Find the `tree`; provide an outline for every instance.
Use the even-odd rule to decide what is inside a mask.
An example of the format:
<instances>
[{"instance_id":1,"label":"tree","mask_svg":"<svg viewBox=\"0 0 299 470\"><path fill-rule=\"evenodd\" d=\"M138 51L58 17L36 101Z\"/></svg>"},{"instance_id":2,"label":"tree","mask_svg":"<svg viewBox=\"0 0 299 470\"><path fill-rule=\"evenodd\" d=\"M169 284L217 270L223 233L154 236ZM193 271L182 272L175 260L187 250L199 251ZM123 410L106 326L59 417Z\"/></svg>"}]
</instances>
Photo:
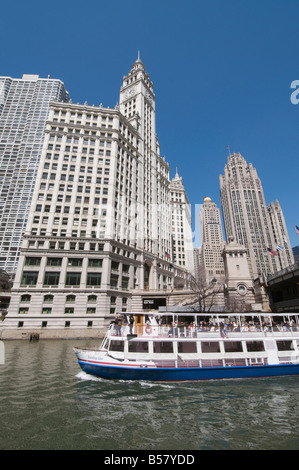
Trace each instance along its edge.
<instances>
[{"instance_id":1,"label":"tree","mask_svg":"<svg viewBox=\"0 0 299 470\"><path fill-rule=\"evenodd\" d=\"M214 278L208 281L206 278L204 269L203 267L199 269L198 277L191 276L190 283L190 288L193 294L190 294L190 298L185 305L191 305L194 311L205 312L210 312L215 304L216 297L221 293L223 293L224 287L224 279L221 275L218 279Z\"/></svg>"},{"instance_id":2,"label":"tree","mask_svg":"<svg viewBox=\"0 0 299 470\"><path fill-rule=\"evenodd\" d=\"M11 277L5 270L1 269L0 270L0 291L8 291L12 288L13 284Z\"/></svg>"}]
</instances>

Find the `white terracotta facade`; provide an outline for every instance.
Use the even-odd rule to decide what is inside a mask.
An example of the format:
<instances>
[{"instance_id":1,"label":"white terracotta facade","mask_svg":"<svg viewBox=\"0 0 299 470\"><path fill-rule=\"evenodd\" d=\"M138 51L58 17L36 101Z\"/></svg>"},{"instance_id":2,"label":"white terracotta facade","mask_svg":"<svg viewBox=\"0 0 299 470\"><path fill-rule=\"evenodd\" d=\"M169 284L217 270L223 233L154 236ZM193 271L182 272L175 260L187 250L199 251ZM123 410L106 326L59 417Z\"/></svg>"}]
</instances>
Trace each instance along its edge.
<instances>
[{"instance_id":1,"label":"white terracotta facade","mask_svg":"<svg viewBox=\"0 0 299 470\"><path fill-rule=\"evenodd\" d=\"M179 286L186 286L186 267L174 263L172 257L171 217L169 165L161 155L155 127L155 97L152 83L139 57L127 76L123 78L119 103L114 109L69 103L51 103L46 129L41 160L36 181L35 189L8 312L4 324L7 338L12 330L20 335L27 331L70 330L80 331L101 328L111 320L111 314L142 308L142 294L163 294Z\"/></svg>"}]
</instances>

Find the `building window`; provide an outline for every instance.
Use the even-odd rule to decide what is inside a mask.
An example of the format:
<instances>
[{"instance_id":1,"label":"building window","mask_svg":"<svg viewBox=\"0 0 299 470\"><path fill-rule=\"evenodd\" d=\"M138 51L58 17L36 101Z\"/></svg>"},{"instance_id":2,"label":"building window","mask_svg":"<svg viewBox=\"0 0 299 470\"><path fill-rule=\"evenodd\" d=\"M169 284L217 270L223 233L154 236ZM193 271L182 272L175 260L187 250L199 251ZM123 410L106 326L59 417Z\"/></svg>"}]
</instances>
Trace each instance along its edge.
<instances>
[{"instance_id":1,"label":"building window","mask_svg":"<svg viewBox=\"0 0 299 470\"><path fill-rule=\"evenodd\" d=\"M44 302L50 303L54 302L53 301L54 296L49 294L48 294L44 296Z\"/></svg>"},{"instance_id":2,"label":"building window","mask_svg":"<svg viewBox=\"0 0 299 470\"><path fill-rule=\"evenodd\" d=\"M20 309L19 307L19 312L17 313L22 314L28 314L29 310L29 308L27 307L21 307Z\"/></svg>"},{"instance_id":3,"label":"building window","mask_svg":"<svg viewBox=\"0 0 299 470\"><path fill-rule=\"evenodd\" d=\"M27 294L25 294L21 296L21 302L30 302L31 298L31 295Z\"/></svg>"},{"instance_id":4,"label":"building window","mask_svg":"<svg viewBox=\"0 0 299 470\"><path fill-rule=\"evenodd\" d=\"M100 267L101 269L102 265L103 260L101 259L89 259L88 266L95 267Z\"/></svg>"},{"instance_id":5,"label":"building window","mask_svg":"<svg viewBox=\"0 0 299 470\"><path fill-rule=\"evenodd\" d=\"M95 314L96 312L96 308L92 307L87 307L86 313L89 314Z\"/></svg>"},{"instance_id":6,"label":"building window","mask_svg":"<svg viewBox=\"0 0 299 470\"><path fill-rule=\"evenodd\" d=\"M66 307L64 313L67 314L74 314L74 308L72 307Z\"/></svg>"},{"instance_id":7,"label":"building window","mask_svg":"<svg viewBox=\"0 0 299 470\"><path fill-rule=\"evenodd\" d=\"M52 310L52 308L44 307L42 309L42 314L51 314Z\"/></svg>"},{"instance_id":8,"label":"building window","mask_svg":"<svg viewBox=\"0 0 299 470\"><path fill-rule=\"evenodd\" d=\"M81 258L69 258L68 261L68 266L79 267L83 266L82 265L83 259Z\"/></svg>"},{"instance_id":9,"label":"building window","mask_svg":"<svg viewBox=\"0 0 299 470\"><path fill-rule=\"evenodd\" d=\"M100 286L101 284L101 273L87 273L87 286Z\"/></svg>"},{"instance_id":10,"label":"building window","mask_svg":"<svg viewBox=\"0 0 299 470\"><path fill-rule=\"evenodd\" d=\"M59 282L60 274L60 272L45 272L43 285L46 286L58 286Z\"/></svg>"},{"instance_id":11,"label":"building window","mask_svg":"<svg viewBox=\"0 0 299 470\"><path fill-rule=\"evenodd\" d=\"M89 295L88 298L88 302L91 303L96 303L97 299L97 296L95 295Z\"/></svg>"},{"instance_id":12,"label":"building window","mask_svg":"<svg viewBox=\"0 0 299 470\"><path fill-rule=\"evenodd\" d=\"M110 286L113 287L117 287L118 285L118 275L112 274L111 273L110 282Z\"/></svg>"},{"instance_id":13,"label":"building window","mask_svg":"<svg viewBox=\"0 0 299 470\"><path fill-rule=\"evenodd\" d=\"M69 272L66 275L66 280L65 285L68 286L80 286L81 277L81 273Z\"/></svg>"},{"instance_id":14,"label":"building window","mask_svg":"<svg viewBox=\"0 0 299 470\"><path fill-rule=\"evenodd\" d=\"M62 264L62 258L47 258L47 266L61 266Z\"/></svg>"},{"instance_id":15,"label":"building window","mask_svg":"<svg viewBox=\"0 0 299 470\"><path fill-rule=\"evenodd\" d=\"M76 298L76 296L71 294L72 295L67 295L66 300L67 303L74 303Z\"/></svg>"},{"instance_id":16,"label":"building window","mask_svg":"<svg viewBox=\"0 0 299 470\"><path fill-rule=\"evenodd\" d=\"M118 270L119 268L119 262L113 261L111 263L111 269L114 270Z\"/></svg>"},{"instance_id":17,"label":"building window","mask_svg":"<svg viewBox=\"0 0 299 470\"><path fill-rule=\"evenodd\" d=\"M26 257L25 260L25 265L28 266L39 266L40 264L41 258L37 257Z\"/></svg>"},{"instance_id":18,"label":"building window","mask_svg":"<svg viewBox=\"0 0 299 470\"><path fill-rule=\"evenodd\" d=\"M21 285L36 285L38 276L38 272L31 271L33 272L28 271L24 271L22 276Z\"/></svg>"},{"instance_id":19,"label":"building window","mask_svg":"<svg viewBox=\"0 0 299 470\"><path fill-rule=\"evenodd\" d=\"M123 275L122 280L122 288L127 289L128 289L129 285L129 279L128 277L124 277Z\"/></svg>"}]
</instances>

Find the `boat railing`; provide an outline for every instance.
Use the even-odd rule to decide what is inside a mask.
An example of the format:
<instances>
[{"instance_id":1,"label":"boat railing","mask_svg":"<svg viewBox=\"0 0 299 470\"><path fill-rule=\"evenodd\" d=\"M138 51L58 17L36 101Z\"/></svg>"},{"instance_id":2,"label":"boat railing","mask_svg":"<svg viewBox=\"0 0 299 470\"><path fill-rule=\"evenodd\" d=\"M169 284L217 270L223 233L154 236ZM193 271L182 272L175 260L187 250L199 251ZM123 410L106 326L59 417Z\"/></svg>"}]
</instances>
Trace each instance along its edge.
<instances>
[{"instance_id":1,"label":"boat railing","mask_svg":"<svg viewBox=\"0 0 299 470\"><path fill-rule=\"evenodd\" d=\"M157 368L170 368L177 367L175 368L210 367L229 367L236 366L243 367L249 365L256 366L267 365L269 360L265 357L262 357L257 360L248 357L231 358L211 359L202 359L200 358L192 360L173 359L157 360L153 361ZM286 358L289 360L283 363L295 363L291 358Z\"/></svg>"},{"instance_id":2,"label":"boat railing","mask_svg":"<svg viewBox=\"0 0 299 470\"><path fill-rule=\"evenodd\" d=\"M101 352L99 351L106 352L107 352L107 349L104 348L99 345L93 345L89 346L74 346L76 347L73 349L79 350L90 351L94 351Z\"/></svg>"},{"instance_id":3,"label":"boat railing","mask_svg":"<svg viewBox=\"0 0 299 470\"><path fill-rule=\"evenodd\" d=\"M110 335L124 337L128 336L144 338L150 337L155 338L217 338L221 337L225 338L236 339L239 337L278 337L298 337L299 325L291 326L293 327L279 326L274 327L270 325L264 327L259 325L230 328L221 328L217 326L211 326L203 327L191 325L187 326L150 325L146 324L142 325L136 325L132 327L126 324L124 325L116 325L112 324L110 330Z\"/></svg>"}]
</instances>

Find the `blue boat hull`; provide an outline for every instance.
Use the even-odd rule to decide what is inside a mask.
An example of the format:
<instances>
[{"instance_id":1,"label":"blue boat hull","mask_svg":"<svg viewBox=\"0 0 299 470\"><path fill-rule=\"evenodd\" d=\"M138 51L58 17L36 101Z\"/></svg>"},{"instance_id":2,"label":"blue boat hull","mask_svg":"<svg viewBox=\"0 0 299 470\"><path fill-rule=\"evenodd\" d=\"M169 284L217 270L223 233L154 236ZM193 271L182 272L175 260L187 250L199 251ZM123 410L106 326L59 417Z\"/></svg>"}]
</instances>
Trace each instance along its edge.
<instances>
[{"instance_id":1,"label":"blue boat hull","mask_svg":"<svg viewBox=\"0 0 299 470\"><path fill-rule=\"evenodd\" d=\"M79 364L83 372L107 379L153 381L190 381L211 380L228 379L251 378L283 376L295 375L299 374L299 364L291 364L252 366L211 367L197 368L146 368L109 366L97 364L92 364L78 360Z\"/></svg>"}]
</instances>

